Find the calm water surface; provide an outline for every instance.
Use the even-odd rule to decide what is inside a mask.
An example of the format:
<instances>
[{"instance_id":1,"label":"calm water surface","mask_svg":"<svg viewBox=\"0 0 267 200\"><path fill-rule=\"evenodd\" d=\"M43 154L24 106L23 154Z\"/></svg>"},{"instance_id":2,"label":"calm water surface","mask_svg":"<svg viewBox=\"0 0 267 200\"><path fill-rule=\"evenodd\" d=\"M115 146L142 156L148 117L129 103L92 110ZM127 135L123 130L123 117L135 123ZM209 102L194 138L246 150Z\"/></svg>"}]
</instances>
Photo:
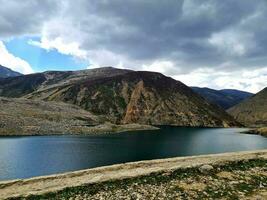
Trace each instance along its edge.
<instances>
[{"instance_id":1,"label":"calm water surface","mask_svg":"<svg viewBox=\"0 0 267 200\"><path fill-rule=\"evenodd\" d=\"M243 129L205 128L190 128L162 127L162 129L157 131L141 131L95 136L40 136L18 137L0 137L0 180L23 178L64 172L89 168L133 161L146 160L179 156L184 156L216 153L247 150L254 150L267 148L267 138L255 135L239 134Z\"/></svg>"}]
</instances>

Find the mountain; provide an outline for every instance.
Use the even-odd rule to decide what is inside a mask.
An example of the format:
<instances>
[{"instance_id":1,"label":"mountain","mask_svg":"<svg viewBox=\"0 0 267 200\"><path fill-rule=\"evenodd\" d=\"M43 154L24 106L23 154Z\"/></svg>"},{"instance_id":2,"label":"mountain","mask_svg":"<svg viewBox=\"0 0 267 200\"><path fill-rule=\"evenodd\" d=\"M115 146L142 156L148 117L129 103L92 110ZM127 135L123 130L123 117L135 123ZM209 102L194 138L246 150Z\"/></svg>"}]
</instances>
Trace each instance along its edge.
<instances>
[{"instance_id":1,"label":"mountain","mask_svg":"<svg viewBox=\"0 0 267 200\"><path fill-rule=\"evenodd\" d=\"M106 121L118 124L126 124L133 123L159 125L196 126L213 127L226 127L239 125L233 118L224 111L216 106L209 103L184 84L171 78L154 72L123 70L110 67L102 68L88 70L60 72L47 72L22 76L0 80L0 96L11 97L21 97L40 100L64 102L76 105L84 109Z\"/></svg>"},{"instance_id":2,"label":"mountain","mask_svg":"<svg viewBox=\"0 0 267 200\"><path fill-rule=\"evenodd\" d=\"M266 88L254 95L248 99L233 107L228 110L229 113L233 116L240 122L248 126L255 126L259 127L263 126L267 126L267 86Z\"/></svg>"},{"instance_id":3,"label":"mountain","mask_svg":"<svg viewBox=\"0 0 267 200\"><path fill-rule=\"evenodd\" d=\"M19 73L12 70L1 65L0 66L0 78L2 78L13 77L23 75Z\"/></svg>"},{"instance_id":4,"label":"mountain","mask_svg":"<svg viewBox=\"0 0 267 200\"><path fill-rule=\"evenodd\" d=\"M236 90L229 89L217 90L212 89L208 88L192 87L193 90L197 93L203 97L208 101L219 106L225 110L230 108L248 98L252 96L253 94L248 92Z\"/></svg>"}]
</instances>

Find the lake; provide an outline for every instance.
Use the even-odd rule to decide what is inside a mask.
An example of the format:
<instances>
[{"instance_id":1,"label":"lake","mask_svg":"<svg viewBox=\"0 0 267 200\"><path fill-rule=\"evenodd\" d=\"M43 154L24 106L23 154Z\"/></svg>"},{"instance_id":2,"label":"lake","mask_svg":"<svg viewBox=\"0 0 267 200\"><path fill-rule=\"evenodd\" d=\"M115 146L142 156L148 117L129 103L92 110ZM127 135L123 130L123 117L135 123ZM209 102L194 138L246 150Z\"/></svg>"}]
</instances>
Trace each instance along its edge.
<instances>
[{"instance_id":1,"label":"lake","mask_svg":"<svg viewBox=\"0 0 267 200\"><path fill-rule=\"evenodd\" d=\"M267 148L267 138L258 135L238 134L245 129L231 128L187 128L164 126L161 130L145 131L139 131L124 133L119 133L106 135L88 136L36 136L14 137L0 137L0 180L23 178L38 176L90 168L126 162L183 156L228 152L246 150L254 150Z\"/></svg>"}]
</instances>

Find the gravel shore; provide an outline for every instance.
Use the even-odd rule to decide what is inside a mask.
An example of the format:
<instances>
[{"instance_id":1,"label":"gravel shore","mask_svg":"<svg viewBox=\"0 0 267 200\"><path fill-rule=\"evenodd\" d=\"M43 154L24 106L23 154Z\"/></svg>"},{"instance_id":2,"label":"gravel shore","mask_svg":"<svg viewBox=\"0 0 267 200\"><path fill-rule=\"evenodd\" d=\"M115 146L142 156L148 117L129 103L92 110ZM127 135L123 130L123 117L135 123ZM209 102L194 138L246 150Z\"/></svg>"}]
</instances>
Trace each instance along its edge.
<instances>
[{"instance_id":1,"label":"gravel shore","mask_svg":"<svg viewBox=\"0 0 267 200\"><path fill-rule=\"evenodd\" d=\"M267 199L267 164L266 160L251 160L241 162L233 163L223 166L214 167L214 169L207 174L199 173L198 169L194 168L185 170L178 170L173 172L153 174L148 176L126 180L106 182L107 183L79 187L65 190L61 192L37 197L33 197L29 199L58 199L81 200L87 199L92 200L107 199L105 200L128 199L195 199L253 199L262 200Z\"/></svg>"}]
</instances>

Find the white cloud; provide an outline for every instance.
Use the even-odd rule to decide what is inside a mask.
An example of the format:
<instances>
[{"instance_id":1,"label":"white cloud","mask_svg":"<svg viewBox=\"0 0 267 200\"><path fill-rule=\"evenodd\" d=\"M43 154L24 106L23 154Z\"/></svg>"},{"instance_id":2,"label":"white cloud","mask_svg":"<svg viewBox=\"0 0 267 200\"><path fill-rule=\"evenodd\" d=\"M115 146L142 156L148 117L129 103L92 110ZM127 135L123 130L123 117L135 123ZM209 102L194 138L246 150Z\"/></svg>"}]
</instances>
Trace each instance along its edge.
<instances>
[{"instance_id":1,"label":"white cloud","mask_svg":"<svg viewBox=\"0 0 267 200\"><path fill-rule=\"evenodd\" d=\"M225 31L217 33L211 34L213 35L209 38L208 42L218 48L222 53L235 56L240 56L244 55L249 47L250 44L247 42L250 41L250 36L245 34L240 33L233 31L228 31L230 30L226 31Z\"/></svg>"},{"instance_id":2,"label":"white cloud","mask_svg":"<svg viewBox=\"0 0 267 200\"><path fill-rule=\"evenodd\" d=\"M79 44L76 42L70 42L68 43L64 41L63 40L61 37L56 37L56 38L52 40L48 40L46 37L42 37L40 41L29 40L29 44L45 49L48 51L55 49L56 50L60 53L64 54L69 55L75 56L81 58L86 58L86 51L80 49Z\"/></svg>"},{"instance_id":3,"label":"white cloud","mask_svg":"<svg viewBox=\"0 0 267 200\"><path fill-rule=\"evenodd\" d=\"M129 63L122 57L110 51L109 51L102 49L100 50L88 51L88 55L87 53L88 58L87 58L90 64L91 65L87 68L96 68L106 66L111 66L119 68L125 68Z\"/></svg>"},{"instance_id":4,"label":"white cloud","mask_svg":"<svg viewBox=\"0 0 267 200\"><path fill-rule=\"evenodd\" d=\"M184 1L182 9L183 9L183 16L186 17L201 17L204 15L212 17L215 13L216 12L214 3L212 2L197 2L193 0L186 0L188 1Z\"/></svg>"},{"instance_id":5,"label":"white cloud","mask_svg":"<svg viewBox=\"0 0 267 200\"><path fill-rule=\"evenodd\" d=\"M251 92L255 93L261 90L266 87L267 77L267 67L259 68L254 69L250 70L248 69L244 69L239 71L223 72L218 72L217 70L206 68L196 70L186 74L174 76L174 78L181 81L190 86L207 87L218 89L237 89Z\"/></svg>"},{"instance_id":6,"label":"white cloud","mask_svg":"<svg viewBox=\"0 0 267 200\"><path fill-rule=\"evenodd\" d=\"M0 43L0 64L13 70L24 74L28 74L33 73L33 69L31 67L26 61L20 58L13 55L14 54L9 53L4 44L1 40Z\"/></svg>"},{"instance_id":7,"label":"white cloud","mask_svg":"<svg viewBox=\"0 0 267 200\"><path fill-rule=\"evenodd\" d=\"M33 40L29 40L28 43L31 45L37 46L44 49L48 51L53 50L57 50L59 53L72 56L76 58L81 59L87 61L89 65L88 68L97 68L105 66L111 66L119 68L123 68L127 65L125 64L130 64L125 58L110 51L104 49L86 50L81 49L79 43L75 41L69 42L60 37L52 38L54 39L49 39L45 37L42 37L40 41Z\"/></svg>"},{"instance_id":8,"label":"white cloud","mask_svg":"<svg viewBox=\"0 0 267 200\"><path fill-rule=\"evenodd\" d=\"M147 71L152 71L162 73L166 75L172 75L177 74L179 73L179 69L173 62L165 60L161 61L157 61L159 60L155 61L150 64L146 64L142 65L141 69Z\"/></svg>"}]
</instances>

